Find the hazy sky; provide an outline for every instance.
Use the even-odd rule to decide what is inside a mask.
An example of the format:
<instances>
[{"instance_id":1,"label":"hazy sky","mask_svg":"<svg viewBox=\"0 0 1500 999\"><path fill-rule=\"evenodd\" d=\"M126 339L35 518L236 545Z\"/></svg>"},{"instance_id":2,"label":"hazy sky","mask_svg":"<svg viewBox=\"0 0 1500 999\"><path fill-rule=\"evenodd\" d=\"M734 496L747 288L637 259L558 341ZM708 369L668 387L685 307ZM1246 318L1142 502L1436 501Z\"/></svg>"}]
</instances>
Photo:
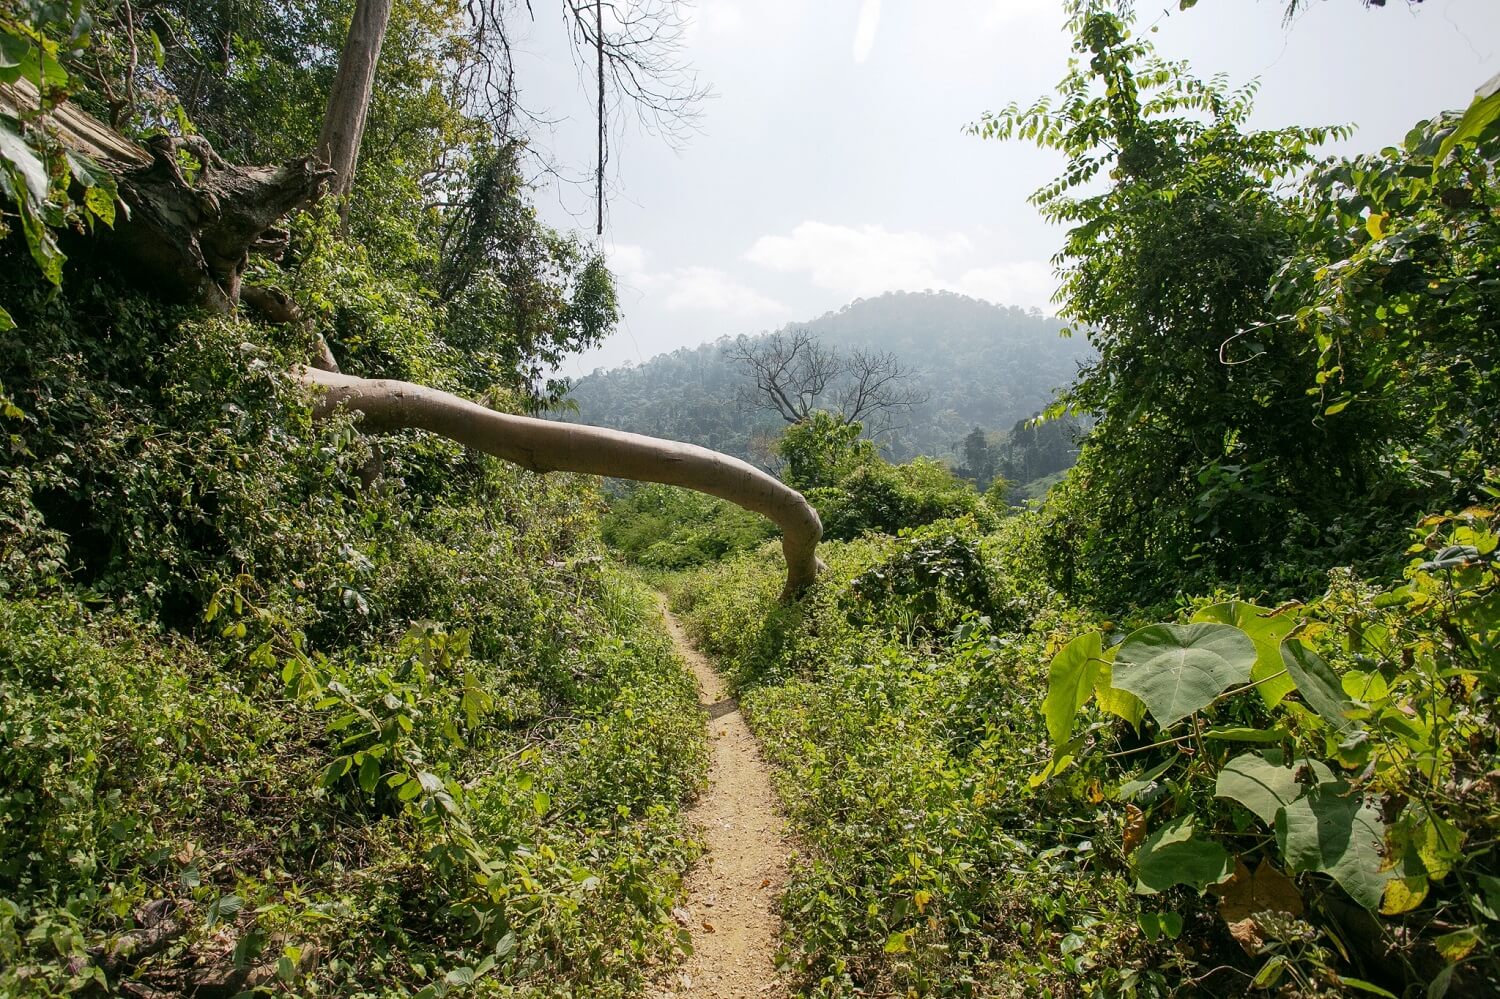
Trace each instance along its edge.
<instances>
[{"instance_id":1,"label":"hazy sky","mask_svg":"<svg viewBox=\"0 0 1500 999\"><path fill-rule=\"evenodd\" d=\"M961 130L985 111L1048 93L1065 72L1069 49L1058 0L697 0L680 55L715 94L702 104L699 126L678 148L628 122L615 129L605 241L620 287L625 322L603 348L566 365L574 375L716 338L808 319L858 298L893 290L951 289L1002 303L1049 308L1054 282L1048 262L1063 234L1042 221L1026 196L1057 172L1061 158L1017 142L980 141ZM1343 151L1374 149L1398 140L1413 123L1441 109L1465 106L1477 87L1500 70L1500 0L1438 0L1366 10L1358 0L1315 0L1290 28L1282 27L1283 0L1204 0L1184 14L1172 0L1137 7L1161 54L1190 60L1197 74L1262 80L1255 125L1352 123L1359 129ZM581 81L560 19L538 2L539 18L519 44L523 102L553 123L539 138L578 178L588 175L594 132L592 92ZM539 192L540 209L552 224L593 234L592 184L554 184Z\"/></svg>"}]
</instances>

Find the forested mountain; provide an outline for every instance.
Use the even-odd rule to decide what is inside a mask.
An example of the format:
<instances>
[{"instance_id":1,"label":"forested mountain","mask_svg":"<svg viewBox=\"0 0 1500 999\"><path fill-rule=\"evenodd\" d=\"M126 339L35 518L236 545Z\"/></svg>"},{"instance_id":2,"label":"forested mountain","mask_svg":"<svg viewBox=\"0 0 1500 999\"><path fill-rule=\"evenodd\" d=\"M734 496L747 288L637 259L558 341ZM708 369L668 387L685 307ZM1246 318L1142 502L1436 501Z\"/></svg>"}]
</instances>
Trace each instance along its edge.
<instances>
[{"instance_id":1,"label":"forested mountain","mask_svg":"<svg viewBox=\"0 0 1500 999\"><path fill-rule=\"evenodd\" d=\"M1075 376L1078 362L1090 354L1086 341L1060 336L1064 323L1035 311L997 305L950 292L930 291L915 293L897 292L860 300L799 326L830 347L842 350L865 349L892 353L913 372L912 383L926 395L928 401L896 418L896 426L879 437L883 449L895 461L921 454L940 457L961 455L961 441L976 427L1003 432L1047 405ZM572 390L580 422L683 440L755 460L766 458L766 446L785 426L773 413L740 405L736 395L750 377L725 354L733 339L725 336L696 348L684 348L637 365L596 372L580 380Z\"/></svg>"}]
</instances>

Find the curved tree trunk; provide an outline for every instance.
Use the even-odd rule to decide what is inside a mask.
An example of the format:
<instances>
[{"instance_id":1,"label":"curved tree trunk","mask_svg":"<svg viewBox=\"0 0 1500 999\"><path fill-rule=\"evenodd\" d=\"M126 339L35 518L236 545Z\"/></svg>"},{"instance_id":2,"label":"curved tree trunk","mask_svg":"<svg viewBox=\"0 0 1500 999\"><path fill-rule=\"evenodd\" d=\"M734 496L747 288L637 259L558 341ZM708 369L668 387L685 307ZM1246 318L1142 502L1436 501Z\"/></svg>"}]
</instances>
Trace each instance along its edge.
<instances>
[{"instance_id":1,"label":"curved tree trunk","mask_svg":"<svg viewBox=\"0 0 1500 999\"><path fill-rule=\"evenodd\" d=\"M115 176L130 215L103 239L120 266L162 297L194 299L216 311L228 312L240 304L242 275L252 251L285 238L272 227L283 215L316 199L328 178L346 181L352 174L363 119L362 109L342 122L351 128L326 127L320 150L339 162L330 168L307 156L276 168L227 165L203 141L165 138L146 150L69 103L52 111L47 124L67 148L90 155ZM818 515L801 494L745 462L702 447L617 431L502 414L442 391L407 382L361 378L303 366L294 373L305 384L323 390L314 412L323 415L342 405L362 413L371 429L423 429L537 471L572 471L681 486L717 496L770 519L781 528L788 574L783 599L795 598L813 581L821 566L815 554L822 530ZM329 116L368 97L390 0L360 0L350 43L359 52L341 61L340 73L354 97L333 95ZM247 298L276 322L295 317L295 305L264 288ZM24 88L0 86L0 109L15 110L36 104ZM203 164L199 177L190 180L175 166L177 148L186 146ZM324 344L318 364L337 369Z\"/></svg>"},{"instance_id":2,"label":"curved tree trunk","mask_svg":"<svg viewBox=\"0 0 1500 999\"><path fill-rule=\"evenodd\" d=\"M327 415L342 406L365 414L365 426L375 430L421 429L539 472L570 471L680 486L719 497L770 519L780 527L787 574L783 600L793 599L812 583L821 566L815 552L823 530L818 515L801 494L746 462L702 447L608 429L542 420L500 413L440 390L404 381L364 378L304 367L296 373L304 384L323 391L315 404L315 415Z\"/></svg>"}]
</instances>

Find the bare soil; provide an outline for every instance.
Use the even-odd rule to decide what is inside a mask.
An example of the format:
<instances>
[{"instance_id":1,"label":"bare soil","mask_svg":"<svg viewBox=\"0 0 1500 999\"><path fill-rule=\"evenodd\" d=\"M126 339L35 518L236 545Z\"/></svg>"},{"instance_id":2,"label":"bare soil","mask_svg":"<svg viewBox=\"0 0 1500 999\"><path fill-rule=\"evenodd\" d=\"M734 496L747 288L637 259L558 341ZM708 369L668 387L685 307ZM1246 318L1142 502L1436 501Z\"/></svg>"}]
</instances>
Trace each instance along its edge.
<instances>
[{"instance_id":1,"label":"bare soil","mask_svg":"<svg viewBox=\"0 0 1500 999\"><path fill-rule=\"evenodd\" d=\"M654 987L653 997L693 997L697 999L784 999L790 993L774 965L781 925L778 909L792 847L759 745L713 668L690 644L678 622L663 605L665 624L677 650L697 678L708 724L711 758L707 789L688 810L687 817L699 827L706 852L687 874L687 900L673 914L691 933L695 952Z\"/></svg>"}]
</instances>

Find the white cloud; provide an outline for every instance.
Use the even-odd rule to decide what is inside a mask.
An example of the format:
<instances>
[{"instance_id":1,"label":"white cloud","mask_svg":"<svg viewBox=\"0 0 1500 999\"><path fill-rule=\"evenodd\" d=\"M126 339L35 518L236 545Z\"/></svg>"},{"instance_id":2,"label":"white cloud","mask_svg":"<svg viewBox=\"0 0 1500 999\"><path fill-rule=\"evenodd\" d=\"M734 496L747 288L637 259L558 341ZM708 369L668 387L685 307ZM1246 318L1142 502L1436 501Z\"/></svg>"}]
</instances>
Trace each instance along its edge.
<instances>
[{"instance_id":1,"label":"white cloud","mask_svg":"<svg viewBox=\"0 0 1500 999\"><path fill-rule=\"evenodd\" d=\"M866 61L871 53L875 40L880 18L880 0L862 0L858 16L852 45L854 62L858 64Z\"/></svg>"},{"instance_id":2,"label":"white cloud","mask_svg":"<svg viewBox=\"0 0 1500 999\"><path fill-rule=\"evenodd\" d=\"M877 294L887 290L937 287L947 264L965 255L972 248L969 239L961 233L933 234L893 231L879 225L847 226L808 221L798 224L789 235L761 236L744 255L752 262L780 272L806 273L817 286L856 297Z\"/></svg>"},{"instance_id":3,"label":"white cloud","mask_svg":"<svg viewBox=\"0 0 1500 999\"><path fill-rule=\"evenodd\" d=\"M726 313L739 317L747 317L783 313L787 310L778 302L739 282L724 272L715 268L700 266L688 266L664 272L659 278L664 287L663 301L666 308L675 311L713 311Z\"/></svg>"},{"instance_id":4,"label":"white cloud","mask_svg":"<svg viewBox=\"0 0 1500 999\"><path fill-rule=\"evenodd\" d=\"M700 265L693 265L655 270L650 269L644 248L631 244L617 244L608 248L607 255L610 266L622 289L637 292L643 301L650 300L671 312L709 312L723 314L740 319L756 319L771 315L784 315L788 311L784 305L739 281L721 269Z\"/></svg>"},{"instance_id":5,"label":"white cloud","mask_svg":"<svg viewBox=\"0 0 1500 999\"><path fill-rule=\"evenodd\" d=\"M950 290L1010 305L1046 307L1053 285L1048 264L1033 260L1010 261L976 266L976 257L988 258L968 233L954 231L935 233L890 230L878 225L848 226L809 221L798 224L788 235L760 236L745 254L746 260L782 273L805 275L814 285L849 298L874 296L888 291Z\"/></svg>"},{"instance_id":6,"label":"white cloud","mask_svg":"<svg viewBox=\"0 0 1500 999\"><path fill-rule=\"evenodd\" d=\"M618 277L623 279L640 275L645 272L645 249L636 244L613 244L606 247L606 257L611 271Z\"/></svg>"},{"instance_id":7,"label":"white cloud","mask_svg":"<svg viewBox=\"0 0 1500 999\"><path fill-rule=\"evenodd\" d=\"M1046 311L1055 307L1050 301L1056 282L1050 265L1044 262L1022 260L966 270L958 278L952 289L974 297L1002 304L1029 307L1035 306Z\"/></svg>"}]
</instances>

